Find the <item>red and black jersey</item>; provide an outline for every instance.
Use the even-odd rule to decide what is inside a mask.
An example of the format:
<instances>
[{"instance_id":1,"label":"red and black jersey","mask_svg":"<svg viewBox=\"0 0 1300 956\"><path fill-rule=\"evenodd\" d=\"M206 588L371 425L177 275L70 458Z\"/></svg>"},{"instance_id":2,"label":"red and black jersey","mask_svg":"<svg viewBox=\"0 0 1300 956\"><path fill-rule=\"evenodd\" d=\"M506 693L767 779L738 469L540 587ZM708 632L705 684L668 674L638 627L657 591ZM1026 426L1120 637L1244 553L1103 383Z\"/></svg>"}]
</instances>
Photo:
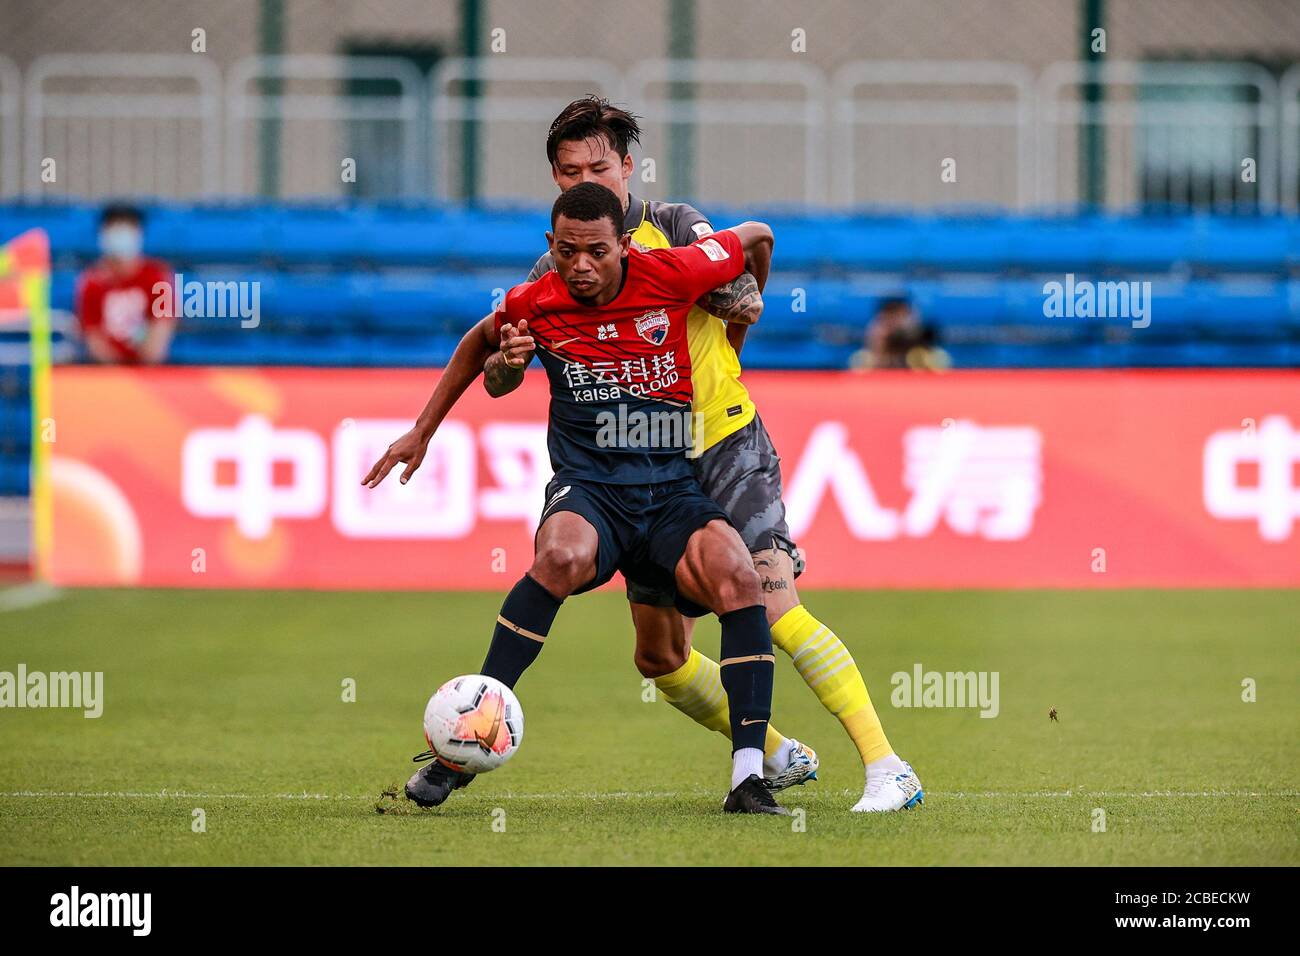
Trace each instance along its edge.
<instances>
[{"instance_id":1,"label":"red and black jersey","mask_svg":"<svg viewBox=\"0 0 1300 956\"><path fill-rule=\"evenodd\" d=\"M682 248L629 251L624 282L617 296L604 307L585 306L575 301L556 271L510 290L496 314L496 328L526 320L552 387L548 439L552 467L556 475L619 484L647 484L673 480L692 474L684 452L690 448L691 365L686 336L686 320L692 304L705 293L738 277L744 271L743 250L735 232L721 231ZM664 441L675 433L679 441Z\"/></svg>"}]
</instances>

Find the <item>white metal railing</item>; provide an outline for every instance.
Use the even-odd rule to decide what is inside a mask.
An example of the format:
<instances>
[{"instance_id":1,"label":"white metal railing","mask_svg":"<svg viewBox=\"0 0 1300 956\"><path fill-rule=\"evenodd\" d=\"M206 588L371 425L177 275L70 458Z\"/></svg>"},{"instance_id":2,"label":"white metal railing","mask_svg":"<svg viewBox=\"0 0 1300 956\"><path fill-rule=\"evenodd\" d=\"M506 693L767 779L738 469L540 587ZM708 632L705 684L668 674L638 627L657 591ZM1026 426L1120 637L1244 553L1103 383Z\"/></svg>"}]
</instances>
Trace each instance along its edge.
<instances>
[{"instance_id":1,"label":"white metal railing","mask_svg":"<svg viewBox=\"0 0 1300 956\"><path fill-rule=\"evenodd\" d=\"M20 98L21 77L17 66L7 57L0 56L0 197L16 195L20 188L20 157L19 148Z\"/></svg>"},{"instance_id":2,"label":"white metal railing","mask_svg":"<svg viewBox=\"0 0 1300 956\"><path fill-rule=\"evenodd\" d=\"M24 192L36 196L55 194L97 196L127 192L141 192L167 196L214 195L219 191L219 149L220 72L208 58L190 55L144 54L121 56L109 54L55 54L38 57L29 68L25 89ZM43 161L48 157L54 160L55 182L42 182ZM125 84L143 84L149 91L124 93ZM74 85L73 92L47 89L53 83ZM62 124L62 137L55 135L53 125ZM123 88L104 89L118 80ZM168 83L180 89L155 89Z\"/></svg>"},{"instance_id":3,"label":"white metal railing","mask_svg":"<svg viewBox=\"0 0 1300 956\"><path fill-rule=\"evenodd\" d=\"M974 172L964 148L968 145L1010 172L990 191L985 184L979 199L1024 208L1034 200L1033 74L1022 65L987 61L853 61L836 70L830 87L835 107L834 197L837 204L850 205L863 201L890 202L908 194L908 183L923 178L929 193L935 195L943 158L957 159L957 183ZM946 128L951 134L941 150L919 157L907 155L907 146L892 149L881 181L884 194L861 195L856 185L860 168L857 146L859 127L869 124L876 134L890 135L894 128ZM1002 94L994 99L961 97L947 102L928 98L880 96L880 92L899 87L976 91ZM868 103L859 100L856 93L864 87L876 94ZM974 142L969 131L985 132L984 142ZM975 198L963 189L962 198Z\"/></svg>"},{"instance_id":4,"label":"white metal railing","mask_svg":"<svg viewBox=\"0 0 1300 956\"><path fill-rule=\"evenodd\" d=\"M440 198L452 198L457 194L449 186L456 125L472 120L483 126L507 125L528 136L524 146L496 153L495 161L486 165L486 179L500 184L491 194L515 198L546 196L554 189L538 161L550 121L565 104L576 97L590 93L616 100L624 98L623 74L610 62L593 58L546 58L489 56L480 58L449 57L438 62L429 78L431 180L434 194ZM481 88L473 98L454 91L455 85L475 80ZM521 92L512 87L526 86Z\"/></svg>"},{"instance_id":5,"label":"white metal railing","mask_svg":"<svg viewBox=\"0 0 1300 956\"><path fill-rule=\"evenodd\" d=\"M1289 212L1300 212L1300 64L1295 64L1283 73L1279 81L1279 95L1281 110L1281 122L1279 151L1281 183L1280 200L1282 207Z\"/></svg>"},{"instance_id":6,"label":"white metal railing","mask_svg":"<svg viewBox=\"0 0 1300 956\"><path fill-rule=\"evenodd\" d=\"M629 104L647 123L647 152L666 156L669 131L686 123L695 136L696 193L711 202L787 200L811 204L943 205L957 199L1017 208L1076 201L1085 130L1099 129L1108 204L1117 207L1160 196L1180 206L1300 210L1300 63L1278 79L1259 65L1240 63L1057 62L1034 74L1023 65L988 61L852 61L828 76L814 65L788 60L644 60L620 66L596 58L447 58L426 75L402 58L303 54L246 57L220 71L209 58L191 55L51 54L34 59L24 74L0 56L0 195L254 196L269 162L288 195L456 198L451 172L464 163L463 144L477 141L476 165L482 196L544 198L553 192L540 153L549 119L571 97L592 92ZM281 129L277 149L255 154L252 134L264 123ZM957 161L957 188L942 183L938 163L948 156ZM347 186L339 162L356 158L358 189ZM1090 82L1104 88L1102 106L1083 102ZM55 183L41 181L47 157L58 163ZM689 96L677 98L673 83L690 82ZM1240 174L1243 161L1254 161L1254 181ZM474 122L474 137L456 135Z\"/></svg>"},{"instance_id":7,"label":"white metal railing","mask_svg":"<svg viewBox=\"0 0 1300 956\"><path fill-rule=\"evenodd\" d=\"M753 149L750 144L738 143L727 153L705 150L696 154L696 167L712 169L723 182L736 183L738 169L757 167L764 201L800 201L815 205L825 203L827 140L826 108L827 92L825 73L811 65L783 60L747 60L737 61L652 59L636 62L627 70L629 102L647 121L671 124L695 124L697 128L731 127L721 141L736 140L734 126L791 127L802 139L801 153L793 155L791 151ZM700 88L737 87L780 87L793 90L798 97L750 97L703 92ZM803 161L799 193L781 188L781 168L797 156ZM694 88L689 99L675 99L662 88L676 81L689 81ZM736 202L740 197L722 195L715 198Z\"/></svg>"},{"instance_id":8,"label":"white metal railing","mask_svg":"<svg viewBox=\"0 0 1300 956\"><path fill-rule=\"evenodd\" d=\"M1096 66L1076 61L1049 64L1039 78L1039 202L1050 205L1065 198L1060 182L1062 169L1060 139L1062 128L1078 133L1088 126L1101 126L1108 140L1121 134L1122 142L1107 144L1107 193L1114 205L1128 205L1155 189L1169 197L1186 192L1189 202L1174 205L1213 204L1230 208L1243 198L1267 211L1276 208L1278 196L1277 121L1278 84L1267 70L1252 63L1179 63L1106 60ZM1204 99L1187 103L1135 100L1134 92L1181 89L1236 95L1245 90L1253 94L1256 102L1208 102ZM1107 88L1104 105L1094 110L1077 100L1062 100L1063 90L1093 84ZM1256 183L1242 183L1239 162L1250 158L1256 161ZM1136 182L1139 173L1148 177L1141 190ZM1126 97L1118 98L1115 91L1128 89ZM1221 193L1232 182L1228 196Z\"/></svg>"},{"instance_id":9,"label":"white metal railing","mask_svg":"<svg viewBox=\"0 0 1300 956\"><path fill-rule=\"evenodd\" d=\"M226 84L226 189L236 195L254 194L257 188L249 182L249 159L245 153L246 123L272 121L284 124L316 124L315 130L288 136L289 150L275 158L279 165L293 170L293 177L281 177L290 194L316 195L337 193L344 180L343 159L356 160L356 182L369 177L383 195L413 197L421 192L423 75L407 61L389 57L294 54L246 57L232 65ZM395 84L397 94L344 95L338 84L367 81ZM381 132L380 123L397 132L398 145L390 155L385 143L375 141L364 157L348 156L365 145L363 131L375 136ZM330 84L324 91L280 91L271 93L249 90L269 82L277 85ZM322 137L340 137L329 149L317 149Z\"/></svg>"}]
</instances>

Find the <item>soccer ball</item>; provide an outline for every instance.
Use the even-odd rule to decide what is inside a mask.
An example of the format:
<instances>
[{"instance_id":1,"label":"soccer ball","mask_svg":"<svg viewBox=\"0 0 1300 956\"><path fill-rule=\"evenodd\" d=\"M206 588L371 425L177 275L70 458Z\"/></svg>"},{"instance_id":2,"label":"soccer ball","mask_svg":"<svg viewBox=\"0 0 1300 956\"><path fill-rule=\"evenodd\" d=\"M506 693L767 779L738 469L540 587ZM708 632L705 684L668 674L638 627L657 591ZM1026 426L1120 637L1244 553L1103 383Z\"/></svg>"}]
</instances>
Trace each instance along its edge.
<instances>
[{"instance_id":1,"label":"soccer ball","mask_svg":"<svg viewBox=\"0 0 1300 956\"><path fill-rule=\"evenodd\" d=\"M424 731L429 747L446 763L464 772L478 774L497 769L517 751L523 738L524 722L521 705L511 689L496 679L483 675L465 675L448 680L430 698L424 713Z\"/></svg>"}]
</instances>

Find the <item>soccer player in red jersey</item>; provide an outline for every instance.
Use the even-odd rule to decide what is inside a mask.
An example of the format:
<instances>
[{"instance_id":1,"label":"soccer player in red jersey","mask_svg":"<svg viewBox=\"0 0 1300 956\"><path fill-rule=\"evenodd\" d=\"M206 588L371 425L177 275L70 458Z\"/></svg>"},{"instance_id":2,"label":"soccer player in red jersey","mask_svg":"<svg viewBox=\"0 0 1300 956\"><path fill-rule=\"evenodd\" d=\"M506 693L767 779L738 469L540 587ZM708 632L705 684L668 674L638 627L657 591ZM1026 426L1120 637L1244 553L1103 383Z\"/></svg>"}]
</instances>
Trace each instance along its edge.
<instances>
[{"instance_id":1,"label":"soccer player in red jersey","mask_svg":"<svg viewBox=\"0 0 1300 956\"><path fill-rule=\"evenodd\" d=\"M173 272L164 262L143 256L143 214L131 206L109 206L100 217L99 240L102 258L80 275L76 296L76 312L87 351L94 361L103 364L158 364L166 360L175 327L171 294L163 294L163 287L173 285Z\"/></svg>"},{"instance_id":2,"label":"soccer player in red jersey","mask_svg":"<svg viewBox=\"0 0 1300 956\"><path fill-rule=\"evenodd\" d=\"M920 805L924 796L917 773L893 751L849 647L803 604L795 582L805 563L786 522L779 455L742 380L739 354L748 328L759 319L768 263L758 258L754 270L708 293L689 315L687 335L692 366L693 408L703 436L693 467L704 491L722 507L742 536L760 574L774 644L788 655L809 689L840 722L861 756L865 778L863 794L852 809L859 812L890 812ZM642 135L635 115L602 99L589 96L572 101L553 121L545 144L553 181L562 192L586 181L604 186L621 198L633 246L642 249L687 246L713 231L708 219L689 204L640 199L628 191L635 165L629 149ZM663 699L701 726L727 735L730 729L726 697L718 664L692 645L693 618L680 613L674 588L626 578L627 592L636 634L635 663L642 676L653 680ZM488 394L499 397L518 387L535 351L528 330L513 330L493 352L475 324L462 338L413 428L395 441L370 471L368 482L403 462L403 483L419 468L433 435L459 398L481 373ZM773 791L815 780L820 760L812 748L768 725L764 778ZM530 282L554 268L550 252L539 259L527 277Z\"/></svg>"},{"instance_id":3,"label":"soccer player in red jersey","mask_svg":"<svg viewBox=\"0 0 1300 956\"><path fill-rule=\"evenodd\" d=\"M703 493L687 456L694 450L690 356L686 339L687 314L700 296L740 275L757 253L769 251L773 238L766 224L748 223L712 234L689 246L642 252L632 248L620 200L607 188L588 182L563 193L555 203L548 238L557 269L509 291L500 309L481 323L482 334L494 347L521 328L531 336L551 386L548 444L554 476L548 488L531 567L505 598L481 672L513 687L540 652L561 603L569 596L598 587L619 571L630 578L675 586L683 601L715 612L721 621L722 679L728 697L733 749L731 782L725 812L784 814L763 781L763 747L771 708L774 656L759 577L740 536L720 507ZM436 758L407 781L407 797L424 806L436 806L473 777Z\"/></svg>"}]
</instances>

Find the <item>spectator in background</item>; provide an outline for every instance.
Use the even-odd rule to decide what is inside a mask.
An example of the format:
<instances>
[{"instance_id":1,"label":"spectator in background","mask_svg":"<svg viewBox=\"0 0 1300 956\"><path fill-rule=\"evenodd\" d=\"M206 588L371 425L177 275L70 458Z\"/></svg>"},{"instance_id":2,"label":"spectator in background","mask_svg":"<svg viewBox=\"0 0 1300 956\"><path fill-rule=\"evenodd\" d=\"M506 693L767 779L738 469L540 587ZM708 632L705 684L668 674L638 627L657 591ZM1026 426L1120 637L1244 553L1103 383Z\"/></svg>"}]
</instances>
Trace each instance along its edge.
<instances>
[{"instance_id":1,"label":"spectator in background","mask_svg":"<svg viewBox=\"0 0 1300 956\"><path fill-rule=\"evenodd\" d=\"M936 329L921 323L909 300L905 297L895 296L881 300L874 317L867 327L864 337L864 346L850 357L850 368L859 371L878 369L907 369L940 371L949 368L951 364L948 354L938 346Z\"/></svg>"},{"instance_id":2,"label":"spectator in background","mask_svg":"<svg viewBox=\"0 0 1300 956\"><path fill-rule=\"evenodd\" d=\"M173 272L166 263L143 256L143 214L132 206L114 205L106 208L101 215L98 234L101 259L84 271L79 278L76 296L76 314L88 354L94 362L105 364L157 364L166 361L175 327L171 291L161 295L161 287L173 285Z\"/></svg>"}]
</instances>

